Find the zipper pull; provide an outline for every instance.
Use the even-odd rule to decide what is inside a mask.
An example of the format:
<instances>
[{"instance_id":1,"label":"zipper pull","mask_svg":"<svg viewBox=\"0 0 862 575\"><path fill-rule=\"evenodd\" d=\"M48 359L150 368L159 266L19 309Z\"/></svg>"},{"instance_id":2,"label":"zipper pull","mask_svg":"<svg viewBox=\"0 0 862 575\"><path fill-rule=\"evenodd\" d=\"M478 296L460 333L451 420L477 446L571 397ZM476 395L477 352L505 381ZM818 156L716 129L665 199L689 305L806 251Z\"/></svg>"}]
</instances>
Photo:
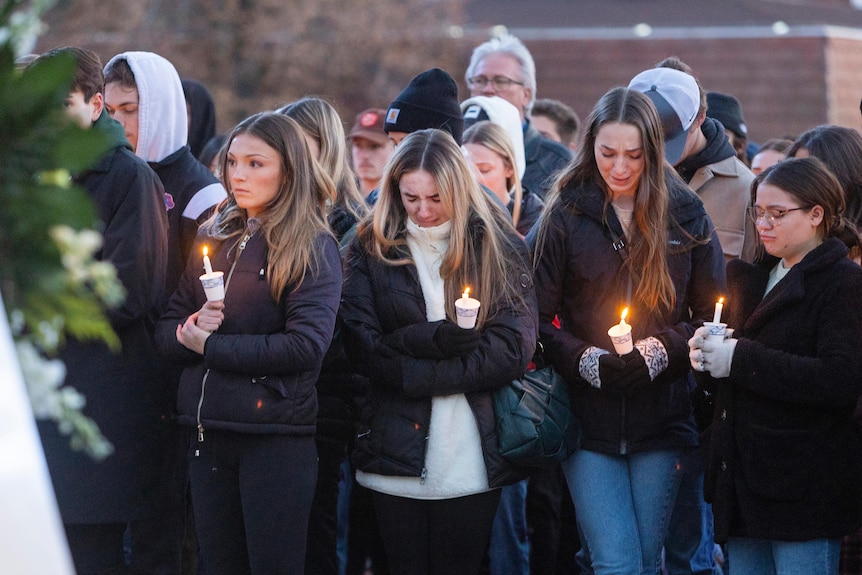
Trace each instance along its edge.
<instances>
[{"instance_id":1,"label":"zipper pull","mask_svg":"<svg viewBox=\"0 0 862 575\"><path fill-rule=\"evenodd\" d=\"M427 469L423 467L420 477L420 484L423 485L425 484L427 476Z\"/></svg>"},{"instance_id":2,"label":"zipper pull","mask_svg":"<svg viewBox=\"0 0 862 575\"><path fill-rule=\"evenodd\" d=\"M204 442L204 429L203 427L200 423L198 426L198 442Z\"/></svg>"},{"instance_id":3,"label":"zipper pull","mask_svg":"<svg viewBox=\"0 0 862 575\"><path fill-rule=\"evenodd\" d=\"M251 236L251 234L246 234L243 239L239 247L240 251L245 249L245 247Z\"/></svg>"}]
</instances>

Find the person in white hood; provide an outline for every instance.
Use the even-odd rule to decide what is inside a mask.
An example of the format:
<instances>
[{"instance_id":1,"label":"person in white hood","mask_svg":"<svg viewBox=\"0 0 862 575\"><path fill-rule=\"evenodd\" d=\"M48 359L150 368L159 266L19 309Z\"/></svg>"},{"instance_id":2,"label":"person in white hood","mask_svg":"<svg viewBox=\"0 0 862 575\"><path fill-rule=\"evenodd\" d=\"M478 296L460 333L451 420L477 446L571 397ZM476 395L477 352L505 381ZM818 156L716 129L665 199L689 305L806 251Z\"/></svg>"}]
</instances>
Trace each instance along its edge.
<instances>
[{"instance_id":1,"label":"person in white hood","mask_svg":"<svg viewBox=\"0 0 862 575\"><path fill-rule=\"evenodd\" d=\"M186 263L199 226L227 196L224 187L211 172L194 158L188 145L188 120L185 97L180 78L174 66L166 59L156 53L131 51L114 56L105 67L106 84L105 93L106 108L111 116L122 124L136 155L149 163L159 176L165 188L165 200L170 224L167 296L173 292Z\"/></svg>"},{"instance_id":2,"label":"person in white hood","mask_svg":"<svg viewBox=\"0 0 862 575\"><path fill-rule=\"evenodd\" d=\"M507 208L513 219L513 223L520 234L525 236L540 216L543 206L542 200L534 193L523 185L522 178L526 166L519 111L511 103L499 97L476 96L461 103L465 128L462 148L474 167L481 184L493 192ZM485 122L496 125L492 130Z\"/></svg>"},{"instance_id":3,"label":"person in white hood","mask_svg":"<svg viewBox=\"0 0 862 575\"><path fill-rule=\"evenodd\" d=\"M200 224L208 218L227 195L223 186L209 170L194 158L188 144L188 121L185 97L180 78L174 66L165 58L150 52L126 52L113 57L105 67L105 101L107 112L123 125L124 131L136 154L150 165L164 185L164 196L168 217L168 256L164 305L176 288L190 254ZM161 449L153 457L159 457L164 474L154 494L154 516L131 523L133 573L181 574L182 569L182 548L187 518L185 443L188 439L175 423L175 408L180 371L175 365L167 364L161 384L153 395L164 424L160 432Z\"/></svg>"}]
</instances>

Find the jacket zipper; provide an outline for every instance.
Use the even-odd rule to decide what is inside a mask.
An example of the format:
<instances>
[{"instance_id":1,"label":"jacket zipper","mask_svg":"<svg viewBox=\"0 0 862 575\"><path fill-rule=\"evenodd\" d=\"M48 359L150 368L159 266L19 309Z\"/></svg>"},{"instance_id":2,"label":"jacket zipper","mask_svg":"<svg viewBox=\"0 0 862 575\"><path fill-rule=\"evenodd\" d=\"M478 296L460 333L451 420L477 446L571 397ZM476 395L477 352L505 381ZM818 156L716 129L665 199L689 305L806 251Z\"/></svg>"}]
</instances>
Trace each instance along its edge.
<instances>
[{"instance_id":1,"label":"jacket zipper","mask_svg":"<svg viewBox=\"0 0 862 575\"><path fill-rule=\"evenodd\" d=\"M198 442L200 443L204 442L204 428L202 424L201 417L202 404L203 404L205 392L205 388L207 380L210 371L211 370L207 369L202 379L201 392L197 408L197 414Z\"/></svg>"},{"instance_id":2,"label":"jacket zipper","mask_svg":"<svg viewBox=\"0 0 862 575\"><path fill-rule=\"evenodd\" d=\"M420 476L420 485L424 485L426 483L427 475L427 469L425 466L425 458L427 454L427 448L429 437L427 434L424 439L423 452L423 465Z\"/></svg>"},{"instance_id":3,"label":"jacket zipper","mask_svg":"<svg viewBox=\"0 0 862 575\"><path fill-rule=\"evenodd\" d=\"M205 429L202 423L201 416L202 406L204 401L206 384L210 371L209 367L203 376L201 386L201 391L198 403L196 416L198 433L198 443L204 442L204 435ZM232 275L235 269L236 265L252 234L251 232L247 232L240 244L238 248L237 255L232 265L225 283L225 295L229 286Z\"/></svg>"}]
</instances>

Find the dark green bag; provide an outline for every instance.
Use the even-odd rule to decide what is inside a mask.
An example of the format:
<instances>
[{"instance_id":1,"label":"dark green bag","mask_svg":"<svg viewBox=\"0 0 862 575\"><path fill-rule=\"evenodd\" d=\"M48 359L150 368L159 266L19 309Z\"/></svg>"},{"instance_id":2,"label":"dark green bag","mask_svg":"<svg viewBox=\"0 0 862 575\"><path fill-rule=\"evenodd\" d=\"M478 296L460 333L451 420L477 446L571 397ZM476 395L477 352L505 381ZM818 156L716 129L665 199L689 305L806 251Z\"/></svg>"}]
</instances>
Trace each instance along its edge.
<instances>
[{"instance_id":1,"label":"dark green bag","mask_svg":"<svg viewBox=\"0 0 862 575\"><path fill-rule=\"evenodd\" d=\"M549 365L545 366L537 354L536 362L539 369L527 371L522 377L495 391L494 396L494 407L497 420L497 430L500 450L503 457L516 466L537 468L566 459L580 446L581 429L572 411L568 389L568 382Z\"/></svg>"}]
</instances>

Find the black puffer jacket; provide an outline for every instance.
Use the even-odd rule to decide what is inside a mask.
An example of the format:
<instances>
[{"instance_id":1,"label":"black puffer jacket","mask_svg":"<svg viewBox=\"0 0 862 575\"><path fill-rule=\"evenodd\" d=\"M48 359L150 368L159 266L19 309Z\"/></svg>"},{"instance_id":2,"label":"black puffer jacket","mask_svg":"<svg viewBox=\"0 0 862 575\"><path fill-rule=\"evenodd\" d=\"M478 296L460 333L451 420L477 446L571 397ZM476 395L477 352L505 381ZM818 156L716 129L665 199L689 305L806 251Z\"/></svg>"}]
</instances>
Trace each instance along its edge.
<instances>
[{"instance_id":1,"label":"black puffer jacket","mask_svg":"<svg viewBox=\"0 0 862 575\"><path fill-rule=\"evenodd\" d=\"M535 247L537 296L540 303L540 331L547 357L564 377L573 382L572 395L574 410L583 427L583 448L606 453L623 454L656 449L697 445L697 433L691 413L688 348L687 343L695 328L693 320L711 319L714 303L725 287L724 261L720 246L700 200L673 174L666 177L670 190L669 212L671 223L669 229L668 266L676 291L676 301L673 310L659 312L647 308L632 295L629 315L634 341L654 335L663 342L669 357L669 367L650 384L635 386L625 395L593 387L580 377L578 366L581 355L590 345L614 351L607 330L618 321L627 300L628 274L623 268L622 256L614 250L609 225L622 238L622 227L610 206L603 223L604 195L597 185L590 183L563 189L561 201L550 214L549 228L542 245ZM528 243L535 246L538 226L528 237ZM562 330L552 325L555 316L560 318Z\"/></svg>"},{"instance_id":2,"label":"black puffer jacket","mask_svg":"<svg viewBox=\"0 0 862 575\"><path fill-rule=\"evenodd\" d=\"M369 394L353 457L356 467L366 472L388 475L420 477L423 467L431 414L432 397L460 393L465 394L477 420L490 487L512 484L525 476L523 472L510 466L499 453L491 392L523 373L533 354L537 335L537 308L526 246L513 232L509 240L513 247L511 258L511 279L520 285L527 306L516 309L497 302L493 316L483 327L481 345L467 356L450 359L421 359L434 353L433 335L440 322L427 322L425 301L415 265L388 266L368 253L358 240L350 248L341 312L344 322L346 348L357 370L370 378ZM382 383L375 370L381 359L398 361L404 373L399 386ZM403 253L410 256L406 246Z\"/></svg>"},{"instance_id":3,"label":"black puffer jacket","mask_svg":"<svg viewBox=\"0 0 862 575\"><path fill-rule=\"evenodd\" d=\"M728 379L705 379L717 389L715 418L710 429L705 491L708 500L713 502L716 541L723 542L730 536L794 541L839 537L856 530L862 521L862 450L859 429L851 418L857 398L862 394L862 270L847 258L847 249L838 239L830 239L807 254L764 298L769 272L778 259L770 257L758 265L735 260L728 264L728 296L727 321L738 339Z\"/></svg>"},{"instance_id":4,"label":"black puffer jacket","mask_svg":"<svg viewBox=\"0 0 862 575\"><path fill-rule=\"evenodd\" d=\"M527 121L526 128L523 135L526 167L521 182L523 186L538 195L540 199L544 199L547 194L556 175L569 164L572 158L571 152L566 146L544 137Z\"/></svg>"},{"instance_id":5,"label":"black puffer jacket","mask_svg":"<svg viewBox=\"0 0 862 575\"><path fill-rule=\"evenodd\" d=\"M266 275L268 248L260 232L251 237L238 258L238 240L230 239L222 243L200 236L192 253L200 253L204 241L211 249L213 270L224 271L226 282L235 260L236 265L226 290L223 325L207 339L203 356L186 349L176 339L176 327L201 308L206 299L199 277L201 270L193 258L157 327L156 336L160 351L169 357L186 362L180 384L177 406L180 424L245 432L309 435L314 433L317 408L315 384L333 333L342 284L342 269L336 242L330 235L321 233L316 240L315 251L319 256L318 271L308 270L300 287L286 286L280 301L274 302Z\"/></svg>"},{"instance_id":6,"label":"black puffer jacket","mask_svg":"<svg viewBox=\"0 0 862 575\"><path fill-rule=\"evenodd\" d=\"M103 461L95 461L85 453L71 448L68 435L61 433L54 422L43 420L37 424L63 522L72 523L121 523L140 517L150 503L144 496L158 476L155 454L160 446L155 441L160 412L154 400L159 388L159 363L152 339L154 319L158 316L167 265L167 218L162 185L153 171L131 151L120 124L103 111L93 128L111 137L112 148L90 169L74 180L87 190L102 223L103 245L94 258L114 264L119 279L127 293L122 305L108 312L108 318L121 343L122 352L114 352L101 342L68 339L59 351L67 369L65 384L78 390L87 400L83 412L95 421L116 451Z\"/></svg>"}]
</instances>

